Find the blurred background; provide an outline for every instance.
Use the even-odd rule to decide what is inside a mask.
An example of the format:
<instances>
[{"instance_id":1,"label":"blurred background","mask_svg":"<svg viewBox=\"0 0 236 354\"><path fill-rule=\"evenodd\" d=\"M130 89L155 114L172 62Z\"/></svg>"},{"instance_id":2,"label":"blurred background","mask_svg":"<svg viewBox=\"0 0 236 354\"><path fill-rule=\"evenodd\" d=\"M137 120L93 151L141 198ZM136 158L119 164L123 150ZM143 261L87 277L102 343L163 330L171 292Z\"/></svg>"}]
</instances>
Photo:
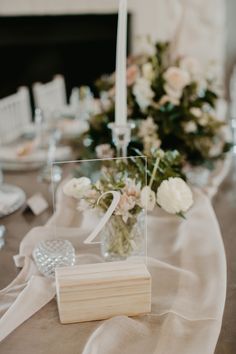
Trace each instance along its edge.
<instances>
[{"instance_id":1,"label":"blurred background","mask_svg":"<svg viewBox=\"0 0 236 354\"><path fill-rule=\"evenodd\" d=\"M30 87L35 82L49 82L55 74L61 74L65 77L66 87L68 96L73 87L81 85L92 85L95 79L104 73L113 71L115 67L115 58L117 15L117 1L111 0L90 1L80 0L75 1L69 0L48 1L20 0L11 1L0 0L0 98L4 97L15 92L19 86L24 85ZM148 0L144 2L139 0L129 0L129 53L137 53L140 49L140 36L150 35L154 39L168 40L175 39L176 53L193 55L201 60L203 64L214 62L219 70L219 77L225 71L226 94L228 91L228 82L236 57L236 43L234 38L236 5L235 0L184 0L180 1L172 0Z\"/></svg>"},{"instance_id":2,"label":"blurred background","mask_svg":"<svg viewBox=\"0 0 236 354\"><path fill-rule=\"evenodd\" d=\"M226 83L228 83L230 75L236 62L236 42L235 38L236 28L235 20L236 8L236 2L233 0L227 0L225 1L226 9L226 58L225 62L226 76Z\"/></svg>"}]
</instances>

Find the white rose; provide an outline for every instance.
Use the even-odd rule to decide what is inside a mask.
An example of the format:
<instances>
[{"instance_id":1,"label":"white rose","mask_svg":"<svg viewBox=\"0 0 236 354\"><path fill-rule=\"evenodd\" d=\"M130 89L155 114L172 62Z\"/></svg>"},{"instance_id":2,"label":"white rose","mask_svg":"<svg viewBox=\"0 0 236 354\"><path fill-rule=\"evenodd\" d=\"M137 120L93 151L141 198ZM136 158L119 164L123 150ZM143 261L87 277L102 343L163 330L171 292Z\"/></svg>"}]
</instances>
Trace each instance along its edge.
<instances>
[{"instance_id":1,"label":"white rose","mask_svg":"<svg viewBox=\"0 0 236 354\"><path fill-rule=\"evenodd\" d=\"M175 100L179 100L181 98L183 90L182 89L180 90L175 90L170 86L167 84L165 84L164 87L165 91L167 95L168 96Z\"/></svg>"},{"instance_id":2,"label":"white rose","mask_svg":"<svg viewBox=\"0 0 236 354\"><path fill-rule=\"evenodd\" d=\"M143 112L150 104L154 96L154 93L151 88L150 83L149 81L144 78L138 78L136 81L136 82L133 87L133 93L137 101L137 102Z\"/></svg>"},{"instance_id":3,"label":"white rose","mask_svg":"<svg viewBox=\"0 0 236 354\"><path fill-rule=\"evenodd\" d=\"M196 58L190 57L184 57L180 62L180 68L188 72L192 80L198 80L202 75L202 70L201 66L199 62Z\"/></svg>"},{"instance_id":4,"label":"white rose","mask_svg":"<svg viewBox=\"0 0 236 354\"><path fill-rule=\"evenodd\" d=\"M79 199L83 198L87 191L90 189L91 183L90 179L86 177L82 177L80 178L73 178L64 185L63 190L63 191L66 196L73 197L77 199Z\"/></svg>"},{"instance_id":5,"label":"white rose","mask_svg":"<svg viewBox=\"0 0 236 354\"><path fill-rule=\"evenodd\" d=\"M156 204L156 197L154 191L153 192L149 186L146 186L142 189L140 198L141 202L141 207L142 207L148 210L148 211L152 211L154 208Z\"/></svg>"},{"instance_id":6,"label":"white rose","mask_svg":"<svg viewBox=\"0 0 236 354\"><path fill-rule=\"evenodd\" d=\"M154 46L153 41L145 37L141 38L139 36L137 45L138 47L138 52L146 55L151 57L155 55L156 51L155 44Z\"/></svg>"},{"instance_id":7,"label":"white rose","mask_svg":"<svg viewBox=\"0 0 236 354\"><path fill-rule=\"evenodd\" d=\"M184 180L178 177L173 178L173 177L162 182L157 191L157 202L161 208L171 214L185 213L192 205L193 203L193 198L192 193L190 189Z\"/></svg>"},{"instance_id":8,"label":"white rose","mask_svg":"<svg viewBox=\"0 0 236 354\"><path fill-rule=\"evenodd\" d=\"M197 126L195 122L191 121L184 123L184 131L187 133L192 133L196 132L197 128Z\"/></svg>"},{"instance_id":9,"label":"white rose","mask_svg":"<svg viewBox=\"0 0 236 354\"><path fill-rule=\"evenodd\" d=\"M209 115L206 113L204 113L199 119L198 121L201 126L207 126L209 122Z\"/></svg>"},{"instance_id":10,"label":"white rose","mask_svg":"<svg viewBox=\"0 0 236 354\"><path fill-rule=\"evenodd\" d=\"M196 107L192 107L190 110L190 113L196 117L199 118L202 116L202 110L201 109Z\"/></svg>"},{"instance_id":11,"label":"white rose","mask_svg":"<svg viewBox=\"0 0 236 354\"><path fill-rule=\"evenodd\" d=\"M182 68L174 67L170 67L164 74L164 78L166 82L167 83L163 86L168 96L178 99L181 97L182 93L184 87L190 83L190 77L187 71L180 69Z\"/></svg>"},{"instance_id":12,"label":"white rose","mask_svg":"<svg viewBox=\"0 0 236 354\"><path fill-rule=\"evenodd\" d=\"M152 64L149 62L148 62L144 64L143 63L142 70L143 77L149 81L152 81L154 78L154 72Z\"/></svg>"}]
</instances>

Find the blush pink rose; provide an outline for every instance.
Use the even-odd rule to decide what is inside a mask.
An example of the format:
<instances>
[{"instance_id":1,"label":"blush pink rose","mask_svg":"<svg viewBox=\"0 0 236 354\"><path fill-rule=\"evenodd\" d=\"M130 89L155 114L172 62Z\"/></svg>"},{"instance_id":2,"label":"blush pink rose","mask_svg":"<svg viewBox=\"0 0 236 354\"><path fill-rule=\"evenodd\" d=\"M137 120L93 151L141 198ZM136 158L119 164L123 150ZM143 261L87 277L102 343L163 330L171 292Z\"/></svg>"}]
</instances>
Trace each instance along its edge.
<instances>
[{"instance_id":1,"label":"blush pink rose","mask_svg":"<svg viewBox=\"0 0 236 354\"><path fill-rule=\"evenodd\" d=\"M129 86L133 85L136 80L139 71L137 66L136 65L132 65L127 68L127 85Z\"/></svg>"}]
</instances>

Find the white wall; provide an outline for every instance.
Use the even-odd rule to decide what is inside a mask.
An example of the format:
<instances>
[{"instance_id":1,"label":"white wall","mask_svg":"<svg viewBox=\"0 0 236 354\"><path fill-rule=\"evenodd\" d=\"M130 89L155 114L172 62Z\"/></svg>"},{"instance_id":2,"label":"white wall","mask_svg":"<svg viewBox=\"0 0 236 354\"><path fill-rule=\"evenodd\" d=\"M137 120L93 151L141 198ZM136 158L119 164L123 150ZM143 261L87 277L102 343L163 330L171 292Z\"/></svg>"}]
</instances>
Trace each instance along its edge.
<instances>
[{"instance_id":1,"label":"white wall","mask_svg":"<svg viewBox=\"0 0 236 354\"><path fill-rule=\"evenodd\" d=\"M227 33L226 54L226 69L227 79L228 79L230 75L234 65L236 64L236 1L234 0L227 0L226 2L227 8L226 6L227 14L226 29Z\"/></svg>"}]
</instances>

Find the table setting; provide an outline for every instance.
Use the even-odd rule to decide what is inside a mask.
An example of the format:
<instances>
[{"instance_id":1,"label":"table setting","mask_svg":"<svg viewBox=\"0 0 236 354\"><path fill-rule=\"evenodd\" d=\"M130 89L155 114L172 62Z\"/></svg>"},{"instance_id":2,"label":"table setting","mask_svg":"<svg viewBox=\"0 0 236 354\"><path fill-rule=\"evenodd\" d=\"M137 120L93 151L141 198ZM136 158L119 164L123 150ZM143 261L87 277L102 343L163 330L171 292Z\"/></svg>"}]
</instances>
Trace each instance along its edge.
<instances>
[{"instance_id":1,"label":"table setting","mask_svg":"<svg viewBox=\"0 0 236 354\"><path fill-rule=\"evenodd\" d=\"M209 200L197 190L194 195L195 207L189 210L186 222L174 217L169 217L163 212L155 210L148 218L148 268L153 278L152 303L152 313L140 318L116 317L104 322L93 323L83 332L83 324L71 325L76 326L76 331L86 334L83 339L71 341L68 346L77 350L82 353L89 353L95 345L99 345L100 350L105 353L120 352L121 347L125 354L137 349L141 353L145 348L149 348L150 352L160 351L168 346L170 352L178 351L198 353L200 344L204 352L213 352L220 329L225 297L225 286L226 282L225 261L222 242L218 225ZM21 244L19 254L15 259L17 265L23 267L22 271L11 285L1 292L1 303L13 304L13 309L0 319L1 337L6 335L40 308L54 298L55 292L51 279L41 276L31 257L32 252L39 240L49 240L55 229L55 221L57 224L57 238L68 239L72 242L77 252L77 264L98 262L99 257L99 250L94 254L89 250L91 246L83 243L84 235L88 235L85 223L83 227L77 228L80 222L77 212L71 200L67 201L69 206L62 200L66 197L62 193L58 195L58 207L56 215L45 226L34 229L25 237ZM37 325L49 326L54 336L63 335L63 328L58 327L58 318L56 312L56 304L53 300L48 306L47 311L55 313L48 323L47 313L43 313L38 325L34 316L1 343L3 350L8 347L8 340L15 337L21 348L25 347L19 340L27 331L28 326L33 327L33 333L41 333ZM63 353L64 348L60 349L56 342L50 342L51 350ZM117 339L117 344L107 342L113 333ZM90 231L91 229L91 215L87 220ZM28 301L34 293L34 301L30 303ZM71 328L71 334L74 334L75 328ZM189 335L182 337L181 332ZM139 336L141 327L143 335ZM43 341L39 346L43 349ZM107 336L108 328L111 335ZM62 216L68 216L63 221ZM83 347L82 342L88 343ZM203 220L199 226L199 219ZM22 312L16 311L20 307ZM217 301L214 300L217 292ZM20 291L24 291L19 297ZM72 220L76 222L74 226ZM5 307L2 312L6 311Z\"/></svg>"},{"instance_id":2,"label":"table setting","mask_svg":"<svg viewBox=\"0 0 236 354\"><path fill-rule=\"evenodd\" d=\"M220 333L225 304L227 280L226 259L221 231L212 205L212 201L230 170L234 156L230 154L232 136L225 119L226 106L212 71L204 70L195 58L186 56L173 57L173 42L152 42L147 38L146 53L127 58L127 0L120 0L119 4L115 74L101 76L96 82L98 97L94 95L89 87L73 88L68 105L55 109L51 122L44 120L48 113L40 108L36 108L33 138L0 146L0 166L9 180L9 172L20 173L28 172L34 177L25 191L0 179L0 241L0 249L4 250L8 229L3 225L9 215L16 212L31 226L21 234L13 260L17 273L14 280L0 291L0 349L1 353L26 352L34 347L37 353L124 354L138 353L161 354L214 354ZM49 200L37 215L30 206L28 199L40 191L40 184L44 183L43 198Z\"/></svg>"}]
</instances>

